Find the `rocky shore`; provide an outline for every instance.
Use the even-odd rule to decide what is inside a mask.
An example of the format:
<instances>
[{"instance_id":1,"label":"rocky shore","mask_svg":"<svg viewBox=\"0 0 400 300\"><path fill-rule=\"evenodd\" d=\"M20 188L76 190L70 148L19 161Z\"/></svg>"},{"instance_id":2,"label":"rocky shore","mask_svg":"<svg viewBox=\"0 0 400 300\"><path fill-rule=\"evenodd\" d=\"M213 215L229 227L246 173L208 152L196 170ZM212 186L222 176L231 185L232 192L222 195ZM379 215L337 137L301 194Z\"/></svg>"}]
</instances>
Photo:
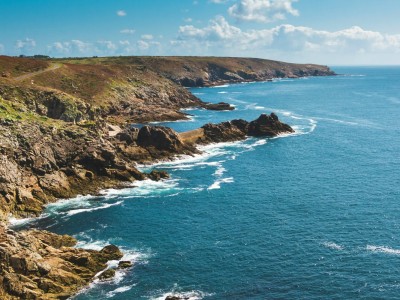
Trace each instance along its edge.
<instances>
[{"instance_id":1,"label":"rocky shore","mask_svg":"<svg viewBox=\"0 0 400 300\"><path fill-rule=\"evenodd\" d=\"M166 172L154 170L148 174L138 171L135 166L139 163L173 159L177 155L199 153L195 145L200 144L240 140L250 136L263 136L272 137L282 133L294 132L290 126L280 122L275 114L263 114L255 121L235 120L218 124L207 124L194 131L182 133L160 126L144 126L139 129L132 127L132 123L167 120L178 120L186 117L179 109L193 106L219 110L229 110L234 108L227 103L210 104L202 102L183 87L185 81L181 76L181 67L201 86L219 83L223 80L235 83L233 72L240 72L232 67L247 62L247 69L253 62L249 59L222 59L218 62L210 58L189 58L185 64L183 58L109 58L100 62L94 59L46 61L18 58L0 57L0 153L0 299L65 299L72 295L92 281L96 275L99 280L112 276L115 270L106 270L108 260L121 260L122 254L117 247L110 245L100 251L77 249L74 238L37 230L15 231L7 227L8 216L19 217L39 216L47 204L62 198L70 198L80 194L96 194L102 189L113 187L123 187L137 180L149 179L158 180L169 177ZM331 75L330 69L320 66L304 65L302 69L297 65L278 63L279 69L286 68L285 76ZM201 84L197 71L199 66L215 75ZM222 73L212 73L216 64L227 66L227 62L233 66ZM268 71L275 66L269 61L270 67L264 74L277 75ZM257 75L248 79L262 80L265 76ZM130 262L121 262L120 267L130 267ZM170 62L174 60L179 62L173 69Z\"/></svg>"}]
</instances>

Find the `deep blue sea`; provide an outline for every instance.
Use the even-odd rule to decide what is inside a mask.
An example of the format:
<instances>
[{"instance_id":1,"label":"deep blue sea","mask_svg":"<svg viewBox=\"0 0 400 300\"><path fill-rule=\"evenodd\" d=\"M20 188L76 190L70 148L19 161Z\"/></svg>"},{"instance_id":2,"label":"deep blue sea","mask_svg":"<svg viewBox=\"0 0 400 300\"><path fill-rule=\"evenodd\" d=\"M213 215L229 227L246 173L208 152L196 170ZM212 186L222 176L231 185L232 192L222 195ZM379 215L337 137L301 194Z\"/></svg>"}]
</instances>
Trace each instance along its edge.
<instances>
[{"instance_id":1,"label":"deep blue sea","mask_svg":"<svg viewBox=\"0 0 400 300\"><path fill-rule=\"evenodd\" d=\"M135 184L135 188L105 191L102 197L83 196L49 205L43 217L31 221L29 225L77 237L80 247L98 249L111 242L125 250L125 259L134 260L134 267L126 271L118 271L115 280L105 283L95 283L73 299L164 299L168 294L197 299L400 299L400 67L333 67L334 71L343 75L332 77L315 77L192 89L193 93L203 100L211 102L226 101L236 106L236 111L218 112L192 109L186 112L194 116L190 121L163 123L179 131L194 129L208 122L217 122L239 118L253 120L262 113L274 112L285 122L295 128L296 134L270 139L249 139L241 142L211 145L202 148L204 155L182 157L174 162L140 167L149 170L153 168L168 170L172 179L161 182L144 181Z\"/></svg>"}]
</instances>

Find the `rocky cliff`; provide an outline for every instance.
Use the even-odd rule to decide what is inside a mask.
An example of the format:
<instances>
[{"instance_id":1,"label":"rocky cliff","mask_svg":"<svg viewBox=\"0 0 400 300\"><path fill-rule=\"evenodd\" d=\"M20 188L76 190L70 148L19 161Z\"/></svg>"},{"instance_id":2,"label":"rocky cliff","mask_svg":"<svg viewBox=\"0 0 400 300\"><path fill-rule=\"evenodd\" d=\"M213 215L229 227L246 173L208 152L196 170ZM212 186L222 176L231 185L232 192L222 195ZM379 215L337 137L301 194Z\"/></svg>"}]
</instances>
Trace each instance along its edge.
<instances>
[{"instance_id":1,"label":"rocky cliff","mask_svg":"<svg viewBox=\"0 0 400 300\"><path fill-rule=\"evenodd\" d=\"M265 80L275 77L322 76L333 74L327 67L311 65L297 65L263 60L235 58L132 57L50 60L38 60L0 56L0 280L0 299L64 299L89 283L109 259L120 259L121 253L112 245L99 252L73 248L75 242L71 237L61 236L42 231L30 231L16 232L8 229L6 224L8 216L21 217L38 216L47 204L61 198L69 198L79 194L97 193L101 189L112 187L121 187L134 181L147 178L158 180L169 176L166 172L154 170L148 174L141 173L135 168L136 162L147 162L162 159L171 159L178 154L197 154L196 144L244 139L247 136L272 136L292 130L288 125L281 123L276 115L262 115L255 121L235 120L218 124L208 124L192 132L178 134L171 129L159 126L144 126L139 129L132 127L132 123L183 119L187 116L179 110L186 107L197 106L209 109L226 110L233 109L228 103L206 104L191 94L184 86L203 86L242 81Z\"/></svg>"},{"instance_id":2,"label":"rocky cliff","mask_svg":"<svg viewBox=\"0 0 400 300\"><path fill-rule=\"evenodd\" d=\"M311 64L296 64L270 60L253 58L236 58L204 57L112 57L100 60L102 64L123 65L128 64L142 67L156 72L166 78L170 79L176 83L186 87L198 87L218 85L226 83L231 83L255 81L263 81L270 80L274 78L295 78L309 76L330 76L336 74L326 66ZM85 59L84 63L99 64L99 59ZM71 62L79 62L75 60Z\"/></svg>"},{"instance_id":3,"label":"rocky cliff","mask_svg":"<svg viewBox=\"0 0 400 300\"><path fill-rule=\"evenodd\" d=\"M115 245L107 246L100 251L78 249L73 247L77 243L73 237L57 235L46 231L33 230L17 232L7 229L2 225L0 229L0 281L1 285L0 294L0 299L66 299L91 281L98 273L98 278L102 278L101 274L107 267L106 263L110 260L120 260L123 255Z\"/></svg>"}]
</instances>

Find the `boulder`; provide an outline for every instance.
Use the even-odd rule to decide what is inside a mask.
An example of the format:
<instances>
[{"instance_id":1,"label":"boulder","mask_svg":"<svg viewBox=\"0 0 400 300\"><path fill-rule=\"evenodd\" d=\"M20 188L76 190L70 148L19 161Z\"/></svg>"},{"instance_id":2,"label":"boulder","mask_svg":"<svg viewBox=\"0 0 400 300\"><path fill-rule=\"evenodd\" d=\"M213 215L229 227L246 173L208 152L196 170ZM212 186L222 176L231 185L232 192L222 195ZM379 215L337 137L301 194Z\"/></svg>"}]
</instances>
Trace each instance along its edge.
<instances>
[{"instance_id":1,"label":"boulder","mask_svg":"<svg viewBox=\"0 0 400 300\"><path fill-rule=\"evenodd\" d=\"M122 258L123 256L122 252L120 250L117 246L110 244L112 245L105 246L100 252L103 256L107 258L107 260L118 260Z\"/></svg>"}]
</instances>

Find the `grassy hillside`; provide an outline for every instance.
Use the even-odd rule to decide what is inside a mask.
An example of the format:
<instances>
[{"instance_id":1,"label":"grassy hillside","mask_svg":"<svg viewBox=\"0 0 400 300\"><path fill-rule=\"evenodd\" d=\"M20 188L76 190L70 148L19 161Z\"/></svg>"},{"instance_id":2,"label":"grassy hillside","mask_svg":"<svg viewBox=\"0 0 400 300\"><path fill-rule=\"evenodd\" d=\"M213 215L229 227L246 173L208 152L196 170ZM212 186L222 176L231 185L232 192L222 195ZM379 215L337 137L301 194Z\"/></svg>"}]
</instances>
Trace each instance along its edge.
<instances>
[{"instance_id":1,"label":"grassy hillside","mask_svg":"<svg viewBox=\"0 0 400 300\"><path fill-rule=\"evenodd\" d=\"M186 117L179 109L191 106L203 106L202 102L183 87L208 86L235 82L268 80L278 77L326 76L334 74L328 67L310 64L294 64L262 59L246 58L192 57L115 57L93 58L43 59L20 58L0 56L0 95L6 101L17 102L28 110L39 115L71 122L91 121L100 118L112 123L129 123L181 119Z\"/></svg>"}]
</instances>

